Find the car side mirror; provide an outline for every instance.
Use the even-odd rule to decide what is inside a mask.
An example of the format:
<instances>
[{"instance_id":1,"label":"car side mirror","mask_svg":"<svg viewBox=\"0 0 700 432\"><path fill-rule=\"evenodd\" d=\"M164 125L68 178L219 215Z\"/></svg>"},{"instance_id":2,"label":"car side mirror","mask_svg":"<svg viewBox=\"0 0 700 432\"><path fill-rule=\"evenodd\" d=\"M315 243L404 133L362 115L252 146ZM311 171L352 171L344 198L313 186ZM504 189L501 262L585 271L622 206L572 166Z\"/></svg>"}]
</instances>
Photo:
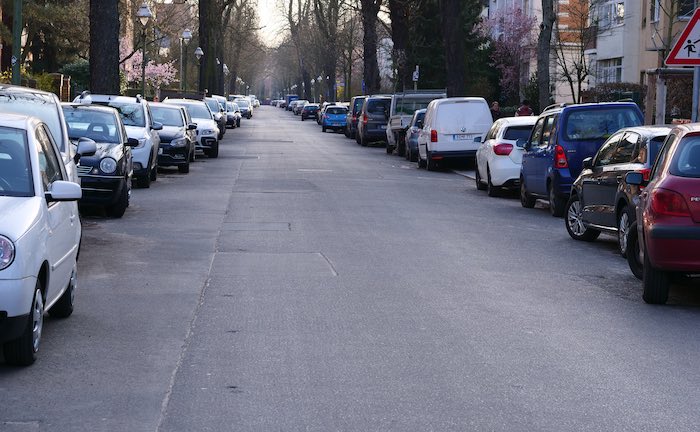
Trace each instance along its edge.
<instances>
[{"instance_id":1,"label":"car side mirror","mask_svg":"<svg viewBox=\"0 0 700 432\"><path fill-rule=\"evenodd\" d=\"M639 172L628 172L625 176L625 182L630 185L633 185L638 186L642 185L644 181L643 174Z\"/></svg>"},{"instance_id":2,"label":"car side mirror","mask_svg":"<svg viewBox=\"0 0 700 432\"><path fill-rule=\"evenodd\" d=\"M158 131L163 129L163 124L159 122L154 122L156 121L152 122L152 129Z\"/></svg>"},{"instance_id":3,"label":"car side mirror","mask_svg":"<svg viewBox=\"0 0 700 432\"><path fill-rule=\"evenodd\" d=\"M45 195L47 202L64 201L75 201L82 198L82 191L81 186L74 182L57 180L52 183Z\"/></svg>"},{"instance_id":4,"label":"car side mirror","mask_svg":"<svg viewBox=\"0 0 700 432\"><path fill-rule=\"evenodd\" d=\"M97 150L96 142L91 139L83 137L79 139L75 156L73 160L77 163L82 156L91 156L95 154Z\"/></svg>"},{"instance_id":5,"label":"car side mirror","mask_svg":"<svg viewBox=\"0 0 700 432\"><path fill-rule=\"evenodd\" d=\"M129 147L136 147L140 144L139 143L138 139L134 138L128 138L126 144Z\"/></svg>"},{"instance_id":6,"label":"car side mirror","mask_svg":"<svg viewBox=\"0 0 700 432\"><path fill-rule=\"evenodd\" d=\"M582 167L585 169L591 169L593 165L592 161L592 157L586 157L582 162Z\"/></svg>"},{"instance_id":7,"label":"car side mirror","mask_svg":"<svg viewBox=\"0 0 700 432\"><path fill-rule=\"evenodd\" d=\"M196 130L197 128L197 124L195 123L191 123L187 125L187 130Z\"/></svg>"},{"instance_id":8,"label":"car side mirror","mask_svg":"<svg viewBox=\"0 0 700 432\"><path fill-rule=\"evenodd\" d=\"M516 140L516 147L520 148L524 148L527 142L527 140L521 138L521 139Z\"/></svg>"}]
</instances>

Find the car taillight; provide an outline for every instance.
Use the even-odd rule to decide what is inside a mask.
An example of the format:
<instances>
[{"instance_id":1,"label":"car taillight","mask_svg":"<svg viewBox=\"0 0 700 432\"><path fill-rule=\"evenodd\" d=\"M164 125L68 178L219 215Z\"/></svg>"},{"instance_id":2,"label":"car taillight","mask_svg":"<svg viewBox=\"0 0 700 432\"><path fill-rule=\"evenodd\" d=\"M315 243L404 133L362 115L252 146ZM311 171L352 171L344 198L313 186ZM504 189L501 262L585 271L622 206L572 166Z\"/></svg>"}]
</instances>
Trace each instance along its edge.
<instances>
[{"instance_id":1,"label":"car taillight","mask_svg":"<svg viewBox=\"0 0 700 432\"><path fill-rule=\"evenodd\" d=\"M568 168L568 162L567 157L565 151L561 145L557 145L555 148L555 155L554 162L555 168Z\"/></svg>"},{"instance_id":2,"label":"car taillight","mask_svg":"<svg viewBox=\"0 0 700 432\"><path fill-rule=\"evenodd\" d=\"M643 174L643 180L646 182L648 182L650 178L651 169L650 168L646 168L639 171Z\"/></svg>"},{"instance_id":3,"label":"car taillight","mask_svg":"<svg viewBox=\"0 0 700 432\"><path fill-rule=\"evenodd\" d=\"M513 149L513 144L503 143L502 144L498 144L494 146L493 150L496 155L507 156L511 153Z\"/></svg>"},{"instance_id":4,"label":"car taillight","mask_svg":"<svg viewBox=\"0 0 700 432\"><path fill-rule=\"evenodd\" d=\"M357 117L354 115L352 115L351 120L352 121L354 122L357 121Z\"/></svg>"},{"instance_id":5,"label":"car taillight","mask_svg":"<svg viewBox=\"0 0 700 432\"><path fill-rule=\"evenodd\" d=\"M433 130L435 129L431 130L431 136L430 134L431 140L431 142L438 142L438 135L437 130Z\"/></svg>"},{"instance_id":6,"label":"car taillight","mask_svg":"<svg viewBox=\"0 0 700 432\"><path fill-rule=\"evenodd\" d=\"M362 120L363 124L367 124L368 122L368 117L365 113L362 118Z\"/></svg>"},{"instance_id":7,"label":"car taillight","mask_svg":"<svg viewBox=\"0 0 700 432\"><path fill-rule=\"evenodd\" d=\"M689 217L691 216L686 202L682 195L673 191L665 189L657 189L651 192L651 208L653 212L660 215L684 217Z\"/></svg>"}]
</instances>

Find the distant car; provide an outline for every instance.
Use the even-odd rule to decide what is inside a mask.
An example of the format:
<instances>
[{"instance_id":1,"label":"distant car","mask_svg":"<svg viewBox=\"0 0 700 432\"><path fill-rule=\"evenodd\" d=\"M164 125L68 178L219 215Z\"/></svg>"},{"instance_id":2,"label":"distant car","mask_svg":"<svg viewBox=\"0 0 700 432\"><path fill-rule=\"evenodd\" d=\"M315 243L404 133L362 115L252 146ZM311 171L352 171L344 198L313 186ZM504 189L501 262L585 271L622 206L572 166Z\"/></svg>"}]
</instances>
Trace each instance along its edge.
<instances>
[{"instance_id":1,"label":"distant car","mask_svg":"<svg viewBox=\"0 0 700 432\"><path fill-rule=\"evenodd\" d=\"M222 139L226 131L226 124L227 120L225 114L224 109L216 98L211 97L209 98L205 98L204 100L207 105L212 113L213 117L217 124L219 131L217 138L220 140Z\"/></svg>"},{"instance_id":2,"label":"distant car","mask_svg":"<svg viewBox=\"0 0 700 432\"><path fill-rule=\"evenodd\" d=\"M416 162L418 159L418 137L423 126L426 109L420 109L415 111L411 119L408 124L404 139L405 139L405 150L404 155L406 159L411 162Z\"/></svg>"},{"instance_id":3,"label":"distant car","mask_svg":"<svg viewBox=\"0 0 700 432\"><path fill-rule=\"evenodd\" d=\"M81 198L81 187L69 179L59 150L48 125L33 117L5 114L0 119L0 338L6 363L25 367L35 361L41 343L45 311L57 319L71 316L77 281L77 260L81 236L81 225L76 201Z\"/></svg>"},{"instance_id":4,"label":"distant car","mask_svg":"<svg viewBox=\"0 0 700 432\"><path fill-rule=\"evenodd\" d=\"M476 154L476 172L475 179L477 190L487 190L489 196L497 196L503 188L510 189L519 187L519 182L522 157L522 147L529 137L537 118L533 116L523 116L519 117L506 117L496 120L486 135L483 142L479 147Z\"/></svg>"},{"instance_id":5,"label":"distant car","mask_svg":"<svg viewBox=\"0 0 700 432\"><path fill-rule=\"evenodd\" d=\"M537 198L549 199L551 215L558 217L563 216L573 183L582 170L582 161L594 155L609 136L625 127L638 126L643 124L643 115L636 104L627 102L607 102L571 105L565 104L549 106L539 115L530 137L524 148L521 170L520 189L522 207L533 208Z\"/></svg>"},{"instance_id":6,"label":"distant car","mask_svg":"<svg viewBox=\"0 0 700 432\"><path fill-rule=\"evenodd\" d=\"M217 158L219 152L218 127L208 106L204 102L190 99L165 99L164 104L172 104L185 107L193 123L197 124L196 129L197 143L195 148L211 158Z\"/></svg>"},{"instance_id":7,"label":"distant car","mask_svg":"<svg viewBox=\"0 0 700 432\"><path fill-rule=\"evenodd\" d=\"M189 173L190 169L190 163L195 160L196 134L197 125L191 119L185 107L161 103L151 103L150 105L154 118L159 122L163 124L163 129L160 133L161 140L159 152L159 166L177 166L179 173Z\"/></svg>"},{"instance_id":8,"label":"distant car","mask_svg":"<svg viewBox=\"0 0 700 432\"><path fill-rule=\"evenodd\" d=\"M308 118L315 118L317 113L319 109L319 105L310 103L305 105L302 109L300 113L301 120L303 121Z\"/></svg>"},{"instance_id":9,"label":"distant car","mask_svg":"<svg viewBox=\"0 0 700 432\"><path fill-rule=\"evenodd\" d=\"M226 105L227 125L233 128L240 127L240 122L242 117L239 106L234 102L227 102Z\"/></svg>"},{"instance_id":10,"label":"distant car","mask_svg":"<svg viewBox=\"0 0 700 432\"><path fill-rule=\"evenodd\" d=\"M386 129L386 153L391 154L395 149L400 157L405 155L405 135L408 124L416 110L425 109L432 100L446 97L447 96L444 90L421 90L419 91L408 91L400 93L396 93L391 96L388 125Z\"/></svg>"},{"instance_id":11,"label":"distant car","mask_svg":"<svg viewBox=\"0 0 700 432\"><path fill-rule=\"evenodd\" d=\"M292 110L295 115L300 115L302 110L305 105L309 103L309 101L307 100L297 100Z\"/></svg>"},{"instance_id":12,"label":"distant car","mask_svg":"<svg viewBox=\"0 0 700 432\"><path fill-rule=\"evenodd\" d=\"M133 176L140 187L149 188L152 181L157 181L157 167L160 138L158 133L162 128L162 124L153 121L151 113L146 100L140 96L134 97L111 95L90 94L85 92L76 98L73 102L83 104L94 104L112 107L119 112L129 137L138 140L139 144L132 148L133 170Z\"/></svg>"},{"instance_id":13,"label":"distant car","mask_svg":"<svg viewBox=\"0 0 700 432\"><path fill-rule=\"evenodd\" d=\"M135 138L128 138L124 125L117 111L113 108L96 105L62 104L69 137L77 145L81 139L89 139L96 143L96 151L94 155L81 157L77 168L83 191L80 205L101 206L108 216L119 218L123 216L130 203L133 168L131 148L139 145Z\"/></svg>"},{"instance_id":14,"label":"distant car","mask_svg":"<svg viewBox=\"0 0 700 432\"><path fill-rule=\"evenodd\" d=\"M351 99L349 107L348 113L346 117L346 125L345 136L348 138L355 139L356 135L358 120L361 114L362 107L367 96L356 96Z\"/></svg>"},{"instance_id":15,"label":"distant car","mask_svg":"<svg viewBox=\"0 0 700 432\"><path fill-rule=\"evenodd\" d=\"M356 142L362 146L366 146L374 142L386 141L386 130L389 117L389 111L391 100L391 96L370 96L365 99L361 110L358 117L356 136Z\"/></svg>"},{"instance_id":16,"label":"distant car","mask_svg":"<svg viewBox=\"0 0 700 432\"><path fill-rule=\"evenodd\" d=\"M582 161L583 170L574 183L565 212L565 225L568 233L574 240L594 241L601 232L606 232L617 236L619 250L622 256L627 255L627 235L631 225L636 219L636 202L641 191L639 187L627 184L625 178L626 172L637 171L645 173L646 179L663 143L672 128L664 126L642 126L622 129L609 137L601 147L593 158L587 158Z\"/></svg>"},{"instance_id":17,"label":"distant car","mask_svg":"<svg viewBox=\"0 0 700 432\"><path fill-rule=\"evenodd\" d=\"M238 105L240 110L241 116L247 118L247 119L251 119L253 114L252 109L252 108L249 101L248 100L244 98L239 98L241 99L235 99L234 102Z\"/></svg>"},{"instance_id":18,"label":"distant car","mask_svg":"<svg viewBox=\"0 0 700 432\"><path fill-rule=\"evenodd\" d=\"M333 105L329 105L326 109L322 117L322 131L325 132L329 129L336 131L339 130L344 130L346 125L346 118L348 110L347 108L340 106Z\"/></svg>"}]
</instances>

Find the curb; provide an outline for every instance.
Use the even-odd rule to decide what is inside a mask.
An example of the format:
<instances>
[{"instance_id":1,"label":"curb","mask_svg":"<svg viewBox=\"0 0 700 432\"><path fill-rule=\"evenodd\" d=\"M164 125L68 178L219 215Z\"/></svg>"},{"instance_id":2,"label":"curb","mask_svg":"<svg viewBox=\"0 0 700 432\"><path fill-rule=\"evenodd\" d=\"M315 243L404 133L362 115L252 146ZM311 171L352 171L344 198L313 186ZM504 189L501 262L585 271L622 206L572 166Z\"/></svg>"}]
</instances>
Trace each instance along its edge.
<instances>
[{"instance_id":1,"label":"curb","mask_svg":"<svg viewBox=\"0 0 700 432\"><path fill-rule=\"evenodd\" d=\"M452 172L463 177L473 180L475 180L475 171L466 171L452 170Z\"/></svg>"}]
</instances>

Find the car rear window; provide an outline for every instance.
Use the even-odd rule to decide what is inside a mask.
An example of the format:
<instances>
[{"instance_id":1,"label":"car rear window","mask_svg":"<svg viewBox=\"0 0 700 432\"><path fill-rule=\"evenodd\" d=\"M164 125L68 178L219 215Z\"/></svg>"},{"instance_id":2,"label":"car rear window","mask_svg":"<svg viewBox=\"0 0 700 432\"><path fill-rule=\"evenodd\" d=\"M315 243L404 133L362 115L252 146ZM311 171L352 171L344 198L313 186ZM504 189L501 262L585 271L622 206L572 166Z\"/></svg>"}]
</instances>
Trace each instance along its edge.
<instances>
[{"instance_id":1,"label":"car rear window","mask_svg":"<svg viewBox=\"0 0 700 432\"><path fill-rule=\"evenodd\" d=\"M674 175L684 177L700 178L700 136L687 136L681 140L676 151L670 166L669 172Z\"/></svg>"},{"instance_id":2,"label":"car rear window","mask_svg":"<svg viewBox=\"0 0 700 432\"><path fill-rule=\"evenodd\" d=\"M346 114L348 110L344 108L338 107L334 107L330 108L327 108L326 111L327 114Z\"/></svg>"},{"instance_id":3,"label":"car rear window","mask_svg":"<svg viewBox=\"0 0 700 432\"><path fill-rule=\"evenodd\" d=\"M512 140L516 141L519 139L528 140L532 129L534 125L530 126L516 126L508 127L504 133L503 139L508 140Z\"/></svg>"},{"instance_id":4,"label":"car rear window","mask_svg":"<svg viewBox=\"0 0 700 432\"><path fill-rule=\"evenodd\" d=\"M396 114L412 115L416 110L425 109L431 101L436 98L399 98L396 100L395 109Z\"/></svg>"},{"instance_id":5,"label":"car rear window","mask_svg":"<svg viewBox=\"0 0 700 432\"><path fill-rule=\"evenodd\" d=\"M565 136L567 140L597 140L606 139L621 128L641 125L641 120L635 110L631 108L620 107L618 108L596 109L580 109L573 111L568 115L566 123Z\"/></svg>"},{"instance_id":6,"label":"car rear window","mask_svg":"<svg viewBox=\"0 0 700 432\"><path fill-rule=\"evenodd\" d=\"M366 109L367 113L372 114L379 115L383 115L389 111L391 102L390 99L370 99L367 103L367 107Z\"/></svg>"},{"instance_id":7,"label":"car rear window","mask_svg":"<svg viewBox=\"0 0 700 432\"><path fill-rule=\"evenodd\" d=\"M124 125L128 126L145 127L145 120L144 109L140 103L129 103L106 101L105 102L93 101L94 104L108 106L117 109L122 119Z\"/></svg>"},{"instance_id":8,"label":"car rear window","mask_svg":"<svg viewBox=\"0 0 700 432\"><path fill-rule=\"evenodd\" d=\"M355 99L353 107L353 113L356 113L360 111L364 102L365 98L359 98Z\"/></svg>"}]
</instances>

